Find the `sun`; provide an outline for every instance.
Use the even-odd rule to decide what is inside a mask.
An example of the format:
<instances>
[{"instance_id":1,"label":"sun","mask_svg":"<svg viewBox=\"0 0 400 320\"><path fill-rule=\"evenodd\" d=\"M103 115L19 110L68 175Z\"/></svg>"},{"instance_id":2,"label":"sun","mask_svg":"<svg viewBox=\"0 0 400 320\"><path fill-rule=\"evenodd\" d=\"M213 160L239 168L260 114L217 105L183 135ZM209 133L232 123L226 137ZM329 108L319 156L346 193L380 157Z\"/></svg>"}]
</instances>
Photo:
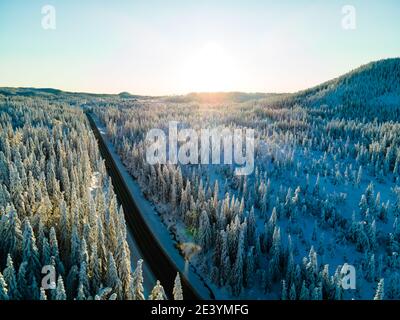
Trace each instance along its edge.
<instances>
[{"instance_id":1,"label":"sun","mask_svg":"<svg viewBox=\"0 0 400 320\"><path fill-rule=\"evenodd\" d=\"M198 50L197 50L183 63L182 82L183 91L188 92L208 92L227 91L232 90L237 80L237 70L235 70L235 64L230 54L227 53L222 46L213 42L211 42L206 44Z\"/></svg>"}]
</instances>

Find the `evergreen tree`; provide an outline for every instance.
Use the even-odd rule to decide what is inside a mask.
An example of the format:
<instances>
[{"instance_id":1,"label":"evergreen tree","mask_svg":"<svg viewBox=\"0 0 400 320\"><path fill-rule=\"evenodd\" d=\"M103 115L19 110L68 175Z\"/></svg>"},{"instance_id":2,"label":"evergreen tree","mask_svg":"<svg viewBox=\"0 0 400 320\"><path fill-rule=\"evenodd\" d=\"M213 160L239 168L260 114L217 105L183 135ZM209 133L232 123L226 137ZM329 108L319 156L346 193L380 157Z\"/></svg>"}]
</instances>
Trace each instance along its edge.
<instances>
[{"instance_id":1,"label":"evergreen tree","mask_svg":"<svg viewBox=\"0 0 400 320\"><path fill-rule=\"evenodd\" d=\"M66 293L64 288L64 284L61 275L58 277L57 284L55 298L55 300L66 300L67 298Z\"/></svg>"},{"instance_id":2,"label":"evergreen tree","mask_svg":"<svg viewBox=\"0 0 400 320\"><path fill-rule=\"evenodd\" d=\"M70 268L70 269L66 279L66 290L67 296L71 298L74 297L75 297L77 289L78 289L79 275L78 267L75 265Z\"/></svg>"},{"instance_id":3,"label":"evergreen tree","mask_svg":"<svg viewBox=\"0 0 400 320\"><path fill-rule=\"evenodd\" d=\"M294 283L292 283L289 294L289 299L292 300L297 300L296 288Z\"/></svg>"},{"instance_id":4,"label":"evergreen tree","mask_svg":"<svg viewBox=\"0 0 400 320\"><path fill-rule=\"evenodd\" d=\"M11 256L12 255L8 255L7 260L7 264L5 269L3 273L4 279L7 285L8 291L8 295L11 301L12 300L19 300L20 298L20 294L18 288L18 286L16 274Z\"/></svg>"},{"instance_id":5,"label":"evergreen tree","mask_svg":"<svg viewBox=\"0 0 400 320\"><path fill-rule=\"evenodd\" d=\"M302 300L309 300L309 291L306 285L305 281L304 280L302 286L299 299Z\"/></svg>"},{"instance_id":6,"label":"evergreen tree","mask_svg":"<svg viewBox=\"0 0 400 320\"><path fill-rule=\"evenodd\" d=\"M222 244L221 256L220 265L221 274L220 275L220 281L221 285L224 285L231 274L231 263L229 253L229 249L228 249L226 232L222 230L221 232Z\"/></svg>"},{"instance_id":7,"label":"evergreen tree","mask_svg":"<svg viewBox=\"0 0 400 320\"><path fill-rule=\"evenodd\" d=\"M356 182L356 186L359 186L360 185L362 180L363 172L362 166L360 166L358 172Z\"/></svg>"},{"instance_id":8,"label":"evergreen tree","mask_svg":"<svg viewBox=\"0 0 400 320\"><path fill-rule=\"evenodd\" d=\"M100 260L97 253L97 245L92 243L91 248L92 248L89 263L89 271L91 275L91 287L93 292L95 292L100 286L102 279L101 271Z\"/></svg>"},{"instance_id":9,"label":"evergreen tree","mask_svg":"<svg viewBox=\"0 0 400 320\"><path fill-rule=\"evenodd\" d=\"M28 287L27 276L27 262L24 262L20 264L18 274L18 286L20 294L22 299L29 299Z\"/></svg>"},{"instance_id":10,"label":"evergreen tree","mask_svg":"<svg viewBox=\"0 0 400 320\"><path fill-rule=\"evenodd\" d=\"M232 269L232 271L230 283L232 290L232 292L234 296L238 296L241 292L243 285L243 245L244 247L243 240L243 234L241 231L240 234L237 252L236 259Z\"/></svg>"},{"instance_id":11,"label":"evergreen tree","mask_svg":"<svg viewBox=\"0 0 400 320\"><path fill-rule=\"evenodd\" d=\"M123 299L123 292L122 283L118 275L118 273L117 269L113 255L109 252L108 267L107 271L106 282L107 286L113 289L113 290L117 295L120 299Z\"/></svg>"},{"instance_id":12,"label":"evergreen tree","mask_svg":"<svg viewBox=\"0 0 400 320\"><path fill-rule=\"evenodd\" d=\"M158 279L156 283L156 284L152 290L149 297L149 300L165 300L166 298L166 296L163 288Z\"/></svg>"},{"instance_id":13,"label":"evergreen tree","mask_svg":"<svg viewBox=\"0 0 400 320\"><path fill-rule=\"evenodd\" d=\"M254 211L254 207L252 207L249 214L248 225L247 231L248 233L247 237L250 245L254 245L255 241L256 231L256 220Z\"/></svg>"},{"instance_id":14,"label":"evergreen tree","mask_svg":"<svg viewBox=\"0 0 400 320\"><path fill-rule=\"evenodd\" d=\"M78 278L79 286L81 286L86 297L90 295L90 287L88 275L87 265L85 261L84 261L80 264L80 268Z\"/></svg>"},{"instance_id":15,"label":"evergreen tree","mask_svg":"<svg viewBox=\"0 0 400 320\"><path fill-rule=\"evenodd\" d=\"M40 262L38 249L37 249L35 236L32 228L28 219L26 219L24 224L25 224L23 236L23 261L27 263L27 277L28 275L27 281L30 282L39 272Z\"/></svg>"},{"instance_id":16,"label":"evergreen tree","mask_svg":"<svg viewBox=\"0 0 400 320\"><path fill-rule=\"evenodd\" d=\"M281 245L280 229L279 227L275 227L273 235L271 252L270 271L272 272L272 276L273 278L277 277L281 270L280 265Z\"/></svg>"},{"instance_id":17,"label":"evergreen tree","mask_svg":"<svg viewBox=\"0 0 400 320\"><path fill-rule=\"evenodd\" d=\"M375 280L375 256L376 255L372 254L371 255L368 262L367 273L367 280L371 282Z\"/></svg>"},{"instance_id":18,"label":"evergreen tree","mask_svg":"<svg viewBox=\"0 0 400 320\"><path fill-rule=\"evenodd\" d=\"M9 298L8 294L7 285L4 279L2 274L0 272L0 300L8 300Z\"/></svg>"},{"instance_id":19,"label":"evergreen tree","mask_svg":"<svg viewBox=\"0 0 400 320\"><path fill-rule=\"evenodd\" d=\"M145 300L144 294L143 281L143 273L142 268L143 260L138 260L136 268L133 274L132 281L132 291L131 295L134 300Z\"/></svg>"},{"instance_id":20,"label":"evergreen tree","mask_svg":"<svg viewBox=\"0 0 400 320\"><path fill-rule=\"evenodd\" d=\"M183 300L183 295L181 283L180 276L178 272L174 282L173 292L174 300Z\"/></svg>"},{"instance_id":21,"label":"evergreen tree","mask_svg":"<svg viewBox=\"0 0 400 320\"><path fill-rule=\"evenodd\" d=\"M81 246L78 231L77 226L74 224L72 228L72 231L70 243L71 250L70 257L70 265L79 265L80 259L80 248Z\"/></svg>"},{"instance_id":22,"label":"evergreen tree","mask_svg":"<svg viewBox=\"0 0 400 320\"><path fill-rule=\"evenodd\" d=\"M211 229L209 220L208 215L205 211L203 211L200 216L199 223L199 232L198 230L199 238L199 243L202 247L202 251L205 252L207 251L211 243Z\"/></svg>"},{"instance_id":23,"label":"evergreen tree","mask_svg":"<svg viewBox=\"0 0 400 320\"><path fill-rule=\"evenodd\" d=\"M282 280L282 287L281 296L281 300L288 300L287 293L286 281L284 280Z\"/></svg>"},{"instance_id":24,"label":"evergreen tree","mask_svg":"<svg viewBox=\"0 0 400 320\"><path fill-rule=\"evenodd\" d=\"M51 263L51 250L50 245L48 241L47 237L43 237L42 242L42 250L41 259L42 265L50 265Z\"/></svg>"},{"instance_id":25,"label":"evergreen tree","mask_svg":"<svg viewBox=\"0 0 400 320\"><path fill-rule=\"evenodd\" d=\"M374 300L383 300L384 296L384 279L381 279L378 284L377 287L376 292L374 298Z\"/></svg>"},{"instance_id":26,"label":"evergreen tree","mask_svg":"<svg viewBox=\"0 0 400 320\"><path fill-rule=\"evenodd\" d=\"M6 213L5 220L3 224L1 235L3 251L7 254L10 253L14 259L19 258L22 251L22 242L23 236L21 230L21 223L15 210L13 206L6 206Z\"/></svg>"},{"instance_id":27,"label":"evergreen tree","mask_svg":"<svg viewBox=\"0 0 400 320\"><path fill-rule=\"evenodd\" d=\"M123 291L123 295L125 299L131 299L131 272L130 253L129 249L126 243L125 238L122 238L122 233L119 234L118 240L118 244L116 252L116 261L118 272L119 277L122 283Z\"/></svg>"},{"instance_id":28,"label":"evergreen tree","mask_svg":"<svg viewBox=\"0 0 400 320\"><path fill-rule=\"evenodd\" d=\"M38 299L45 301L43 300L47 300L47 296L45 291L41 286L40 291L40 298Z\"/></svg>"},{"instance_id":29,"label":"evergreen tree","mask_svg":"<svg viewBox=\"0 0 400 320\"><path fill-rule=\"evenodd\" d=\"M78 287L78 291L77 295L76 300L81 301L87 300L86 299L86 297L84 288L82 284L80 283Z\"/></svg>"},{"instance_id":30,"label":"evergreen tree","mask_svg":"<svg viewBox=\"0 0 400 320\"><path fill-rule=\"evenodd\" d=\"M58 243L56 235L56 232L54 227L51 227L50 230L49 236L50 240L49 245L50 243L50 252L52 257L54 257L56 265L56 269L59 274L64 274L64 267L62 262L61 261L59 251Z\"/></svg>"}]
</instances>

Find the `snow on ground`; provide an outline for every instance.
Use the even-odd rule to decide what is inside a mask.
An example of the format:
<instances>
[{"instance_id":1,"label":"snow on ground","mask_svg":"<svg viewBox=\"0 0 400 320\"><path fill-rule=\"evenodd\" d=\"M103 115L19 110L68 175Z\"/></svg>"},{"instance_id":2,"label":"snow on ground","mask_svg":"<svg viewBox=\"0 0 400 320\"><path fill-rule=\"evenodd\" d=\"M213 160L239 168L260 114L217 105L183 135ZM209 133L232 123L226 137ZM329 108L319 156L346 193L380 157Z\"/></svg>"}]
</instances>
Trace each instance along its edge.
<instances>
[{"instance_id":1,"label":"snow on ground","mask_svg":"<svg viewBox=\"0 0 400 320\"><path fill-rule=\"evenodd\" d=\"M193 265L181 255L178 248L180 243L173 239L173 235L162 221L153 204L146 200L138 184L128 172L121 160L114 147L107 137L105 128L94 114L92 116L124 180L143 217L150 228L150 230L174 263L179 271L184 274L191 284L204 299L210 299L210 289L207 288L203 279L197 272ZM135 243L131 234L128 237L128 243L132 243L135 248L132 253L133 256L135 251L140 258L140 251ZM150 269L146 272L145 269L148 268L145 260L143 264L144 269L144 273L151 273ZM224 298L217 294L213 291L216 299ZM151 276L154 280L154 275ZM129 242L129 237L131 238Z\"/></svg>"},{"instance_id":2,"label":"snow on ground","mask_svg":"<svg viewBox=\"0 0 400 320\"><path fill-rule=\"evenodd\" d=\"M100 174L97 170L96 172L93 172L91 179L91 183L89 188L89 192L90 190L92 196L94 197L96 189L100 188L99 187L99 182Z\"/></svg>"},{"instance_id":3,"label":"snow on ground","mask_svg":"<svg viewBox=\"0 0 400 320\"><path fill-rule=\"evenodd\" d=\"M192 235L182 223L173 219L168 205L155 205L145 199L139 186L128 172L106 136L106 130L96 118L97 123L120 169L128 183L130 189L152 231L172 257L179 257L179 267L181 271L186 270L185 263L177 248L190 253L192 265L198 265L196 254L192 254L196 249L192 239ZM337 234L329 227L318 228L318 238L312 241L311 237L316 219L312 217L302 217L298 222L302 230L302 234L297 234L288 230L287 218L277 222L282 231L282 243L287 244L286 234L291 234L296 253L295 258L296 263L301 263L303 257L308 256L311 245L318 251L321 242L328 245L324 246L325 252L318 255L318 265L329 264L329 271L331 276L335 271L336 267L347 263L359 265L365 256L357 251L352 243L337 243ZM327 158L327 176L320 176L320 183L321 193L330 198L338 198L342 193L346 195L345 201L336 203L337 214L350 222L353 212L359 213L358 205L362 195L370 182L374 182L375 195L380 191L382 203L389 200L392 204L395 200L390 187L394 185L390 176L380 183L365 169L362 181L359 187L348 184L334 182L331 172L337 162L334 156L329 154ZM294 151L293 165L302 168L296 174L276 177L271 177L272 193L277 196L280 186L287 187L304 186L306 182L305 172L309 173L309 186L313 187L317 178L316 174L313 172L311 164L322 159L324 154L318 151L305 151L300 148ZM345 292L345 298L371 299L374 294L376 283L371 283L364 280L357 285L357 294ZM241 294L240 298L261 299L279 299L280 288L275 288L269 293L265 294L255 285L252 289L245 289ZM212 186L217 179L220 186L220 199L224 194L223 187L225 180L221 167L207 166L206 170ZM217 298L232 298L231 294L212 284L210 280L206 279L208 286L212 288L213 292ZM378 230L389 232L392 228L393 217L386 223L377 220ZM257 229L262 230L266 221L262 218L257 218ZM267 151L267 154L275 154L275 150ZM350 159L351 164L356 168L355 161ZM235 190L230 190L230 193L236 195ZM205 279L209 276L203 272ZM290 171L294 173L294 166Z\"/></svg>"}]
</instances>

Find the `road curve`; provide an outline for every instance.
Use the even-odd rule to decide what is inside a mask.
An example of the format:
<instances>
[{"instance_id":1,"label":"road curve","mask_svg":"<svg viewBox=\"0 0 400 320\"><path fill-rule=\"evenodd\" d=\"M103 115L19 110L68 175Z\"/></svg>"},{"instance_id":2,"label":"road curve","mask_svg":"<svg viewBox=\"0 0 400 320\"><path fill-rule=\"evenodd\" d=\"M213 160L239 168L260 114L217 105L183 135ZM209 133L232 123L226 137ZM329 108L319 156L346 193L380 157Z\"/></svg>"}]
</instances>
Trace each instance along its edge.
<instances>
[{"instance_id":1,"label":"road curve","mask_svg":"<svg viewBox=\"0 0 400 320\"><path fill-rule=\"evenodd\" d=\"M164 288L168 298L172 297L173 284L177 273L179 271L168 255L163 249L161 245L152 233L144 219L141 215L135 202L130 193L128 188L111 155L93 119L89 113L86 113L89 122L96 139L97 139L100 152L104 160L109 175L111 176L114 190L124 210L127 225L133 236L135 241L138 246L145 261L149 266L156 278L160 281ZM201 297L182 273L180 273L183 292L185 300L201 300Z\"/></svg>"}]
</instances>

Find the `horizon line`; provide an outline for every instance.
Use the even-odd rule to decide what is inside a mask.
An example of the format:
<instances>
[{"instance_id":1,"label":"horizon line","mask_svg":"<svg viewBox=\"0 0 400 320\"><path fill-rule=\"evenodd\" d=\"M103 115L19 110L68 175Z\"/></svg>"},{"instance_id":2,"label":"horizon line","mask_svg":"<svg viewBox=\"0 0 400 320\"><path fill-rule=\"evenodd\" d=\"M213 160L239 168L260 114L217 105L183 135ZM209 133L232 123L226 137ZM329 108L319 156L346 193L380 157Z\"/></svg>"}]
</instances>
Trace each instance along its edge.
<instances>
[{"instance_id":1,"label":"horizon line","mask_svg":"<svg viewBox=\"0 0 400 320\"><path fill-rule=\"evenodd\" d=\"M400 59L400 55L395 57L388 57L370 61L370 62L362 64L342 74L324 81L320 82L316 84L305 88L292 91L281 92L255 91L238 90L222 91L191 91L184 93L155 94L150 94L132 93L125 90L115 93L106 92L86 91L63 89L59 87L50 87L16 86L0 86L0 89L23 89L46 90L55 90L60 91L65 93L76 94L104 95L115 95L128 94L132 96L149 97L167 97L186 96L192 94L227 94L231 93L252 94L274 94L278 95L289 94L295 94L318 86L334 80L346 75L358 69L371 64L393 59Z\"/></svg>"}]
</instances>

